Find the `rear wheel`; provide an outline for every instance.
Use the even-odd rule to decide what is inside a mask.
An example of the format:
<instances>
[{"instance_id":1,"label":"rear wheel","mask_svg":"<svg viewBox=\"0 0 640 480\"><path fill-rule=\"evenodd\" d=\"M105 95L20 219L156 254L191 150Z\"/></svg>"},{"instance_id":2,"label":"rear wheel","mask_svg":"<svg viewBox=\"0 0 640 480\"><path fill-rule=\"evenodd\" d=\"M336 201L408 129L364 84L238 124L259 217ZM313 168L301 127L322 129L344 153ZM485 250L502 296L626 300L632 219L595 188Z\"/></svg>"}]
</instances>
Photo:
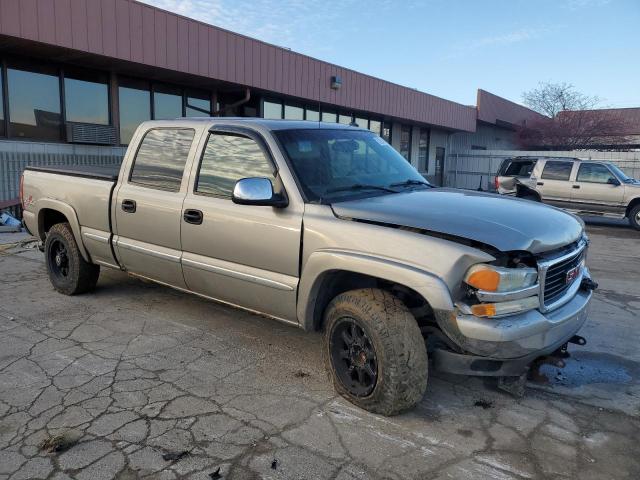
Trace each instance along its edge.
<instances>
[{"instance_id":1,"label":"rear wheel","mask_svg":"<svg viewBox=\"0 0 640 480\"><path fill-rule=\"evenodd\" d=\"M629 219L630 223L636 230L640 230L640 204L639 204L634 207L631 210L629 215Z\"/></svg>"},{"instance_id":2,"label":"rear wheel","mask_svg":"<svg viewBox=\"0 0 640 480\"><path fill-rule=\"evenodd\" d=\"M45 255L48 274L51 283L58 292L68 295L83 293L93 290L97 282L100 270L99 266L87 262L83 259L68 223L55 224L49 231L45 243Z\"/></svg>"},{"instance_id":3,"label":"rear wheel","mask_svg":"<svg viewBox=\"0 0 640 480\"><path fill-rule=\"evenodd\" d=\"M427 386L428 366L426 347L416 321L407 308L398 298L387 292L375 289L363 289L346 292L336 297L326 310L324 328L324 354L327 367L331 374L336 391L353 403L369 411L386 415L395 415L414 406L422 397Z\"/></svg>"}]
</instances>

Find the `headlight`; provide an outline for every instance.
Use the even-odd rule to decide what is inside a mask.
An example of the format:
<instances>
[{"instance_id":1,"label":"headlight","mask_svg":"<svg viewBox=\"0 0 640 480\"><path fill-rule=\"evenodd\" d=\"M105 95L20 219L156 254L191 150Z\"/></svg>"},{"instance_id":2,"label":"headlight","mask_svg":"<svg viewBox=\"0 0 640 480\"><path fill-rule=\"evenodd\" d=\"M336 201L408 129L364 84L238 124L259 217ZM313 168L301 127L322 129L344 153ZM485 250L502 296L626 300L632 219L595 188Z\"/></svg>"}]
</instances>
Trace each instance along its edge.
<instances>
[{"instance_id":1,"label":"headlight","mask_svg":"<svg viewBox=\"0 0 640 480\"><path fill-rule=\"evenodd\" d=\"M478 317L499 317L517 313L521 313L527 311L532 310L539 307L539 298L537 295L517 300L494 303L480 303L468 307L468 312L466 312Z\"/></svg>"},{"instance_id":2,"label":"headlight","mask_svg":"<svg viewBox=\"0 0 640 480\"><path fill-rule=\"evenodd\" d=\"M532 268L505 268L484 264L472 266L467 272L464 279L465 283L479 290L490 292L509 292L533 286L537 280L537 271Z\"/></svg>"}]
</instances>

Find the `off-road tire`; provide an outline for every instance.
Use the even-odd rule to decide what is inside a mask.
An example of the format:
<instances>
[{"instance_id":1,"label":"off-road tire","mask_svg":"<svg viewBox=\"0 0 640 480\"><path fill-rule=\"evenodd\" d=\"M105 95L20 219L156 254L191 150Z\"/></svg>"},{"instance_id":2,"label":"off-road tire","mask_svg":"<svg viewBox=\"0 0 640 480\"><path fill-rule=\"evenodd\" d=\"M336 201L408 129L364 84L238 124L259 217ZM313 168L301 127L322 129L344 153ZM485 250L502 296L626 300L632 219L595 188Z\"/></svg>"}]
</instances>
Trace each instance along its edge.
<instances>
[{"instance_id":1,"label":"off-road tire","mask_svg":"<svg viewBox=\"0 0 640 480\"><path fill-rule=\"evenodd\" d=\"M47 234L44 251L48 275L51 283L56 291L66 295L74 295L88 292L94 289L97 283L100 271L100 267L85 261L80 252L70 226L67 222L53 225ZM57 246L65 246L67 262L66 275L62 275L56 265L53 250Z\"/></svg>"},{"instance_id":2,"label":"off-road tire","mask_svg":"<svg viewBox=\"0 0 640 480\"><path fill-rule=\"evenodd\" d=\"M637 230L640 230L640 203L632 208L629 214L629 221L632 227Z\"/></svg>"},{"instance_id":3,"label":"off-road tire","mask_svg":"<svg viewBox=\"0 0 640 480\"><path fill-rule=\"evenodd\" d=\"M359 289L343 293L334 298L325 311L323 327L324 331L324 344L323 348L325 364L332 378L336 391L355 405L372 412L389 416L398 414L413 407L423 396L427 386L428 370L428 362L426 346L417 322L403 302L390 293L376 289ZM331 350L331 341L333 329L340 320L350 318L356 320L363 329L373 345L377 359L377 380L371 393L366 396L356 396L345 387L337 374L332 361Z\"/></svg>"}]
</instances>

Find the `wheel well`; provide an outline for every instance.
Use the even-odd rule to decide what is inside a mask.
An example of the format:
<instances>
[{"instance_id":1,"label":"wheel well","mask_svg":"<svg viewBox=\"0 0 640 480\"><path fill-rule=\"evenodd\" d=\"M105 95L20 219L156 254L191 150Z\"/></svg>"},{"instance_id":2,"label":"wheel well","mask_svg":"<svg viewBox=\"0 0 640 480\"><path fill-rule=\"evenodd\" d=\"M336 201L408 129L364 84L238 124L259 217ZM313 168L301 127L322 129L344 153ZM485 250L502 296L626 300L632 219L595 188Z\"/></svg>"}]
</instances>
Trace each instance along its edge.
<instances>
[{"instance_id":1,"label":"wheel well","mask_svg":"<svg viewBox=\"0 0 640 480\"><path fill-rule=\"evenodd\" d=\"M429 319L433 317L433 312L427 301L418 293L414 290L401 284L376 277L354 272L344 271L328 272L321 281L318 295L315 301L313 312L313 326L316 331L322 328L324 313L328 305L337 295L351 290L365 288L375 288L387 291L398 297L410 309L420 326L427 324Z\"/></svg>"},{"instance_id":2,"label":"wheel well","mask_svg":"<svg viewBox=\"0 0 640 480\"><path fill-rule=\"evenodd\" d=\"M44 240L46 232L47 232L55 225L59 223L64 223L69 221L65 215L59 211L47 208L40 211L39 220L39 233L41 237L41 240Z\"/></svg>"},{"instance_id":3,"label":"wheel well","mask_svg":"<svg viewBox=\"0 0 640 480\"><path fill-rule=\"evenodd\" d=\"M636 207L636 206L640 204L640 197L636 198L634 198L629 204L627 207L626 211L625 216L629 217L632 209Z\"/></svg>"}]
</instances>

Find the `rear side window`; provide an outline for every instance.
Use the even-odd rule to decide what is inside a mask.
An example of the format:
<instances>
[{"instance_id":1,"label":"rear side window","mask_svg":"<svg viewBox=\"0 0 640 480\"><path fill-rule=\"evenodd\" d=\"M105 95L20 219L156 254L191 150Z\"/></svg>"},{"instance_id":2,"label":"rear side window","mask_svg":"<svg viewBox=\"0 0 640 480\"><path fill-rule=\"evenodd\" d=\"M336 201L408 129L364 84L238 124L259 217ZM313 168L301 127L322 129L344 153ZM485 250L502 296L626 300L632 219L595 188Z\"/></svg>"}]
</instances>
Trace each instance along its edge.
<instances>
[{"instance_id":1,"label":"rear side window","mask_svg":"<svg viewBox=\"0 0 640 480\"><path fill-rule=\"evenodd\" d=\"M547 161L544 168L541 178L543 179L556 180L568 181L569 180L573 164L572 162L558 161Z\"/></svg>"},{"instance_id":2,"label":"rear side window","mask_svg":"<svg viewBox=\"0 0 640 480\"><path fill-rule=\"evenodd\" d=\"M577 177L577 182L602 183L607 183L609 179L614 177L607 167L601 164L592 164L584 163L580 165Z\"/></svg>"},{"instance_id":3,"label":"rear side window","mask_svg":"<svg viewBox=\"0 0 640 480\"><path fill-rule=\"evenodd\" d=\"M269 178L274 183L274 169L272 164L264 151L256 141L243 135L214 133L209 136L205 150L203 154L195 189L196 193L227 197L231 197L234 186L237 181L244 178L257 177Z\"/></svg>"},{"instance_id":4,"label":"rear side window","mask_svg":"<svg viewBox=\"0 0 640 480\"><path fill-rule=\"evenodd\" d=\"M185 166L195 133L193 129L153 129L146 133L137 152L130 176L130 182L151 188L172 191L179 191Z\"/></svg>"},{"instance_id":5,"label":"rear side window","mask_svg":"<svg viewBox=\"0 0 640 480\"><path fill-rule=\"evenodd\" d=\"M514 177L524 177L530 175L536 162L535 160L520 160L516 161L506 161L503 165L500 172L499 176Z\"/></svg>"}]
</instances>

